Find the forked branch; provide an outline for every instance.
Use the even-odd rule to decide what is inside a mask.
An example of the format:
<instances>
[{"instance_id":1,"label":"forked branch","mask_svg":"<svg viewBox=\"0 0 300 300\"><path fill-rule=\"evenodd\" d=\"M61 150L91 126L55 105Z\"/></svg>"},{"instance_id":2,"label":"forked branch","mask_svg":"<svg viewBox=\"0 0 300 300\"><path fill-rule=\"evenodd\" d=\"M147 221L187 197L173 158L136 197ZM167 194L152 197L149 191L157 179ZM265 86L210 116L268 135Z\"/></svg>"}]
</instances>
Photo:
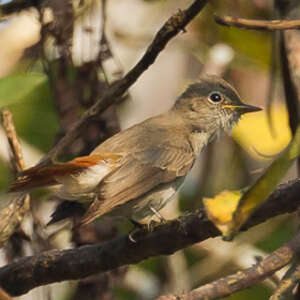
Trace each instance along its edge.
<instances>
[{"instance_id":1,"label":"forked branch","mask_svg":"<svg viewBox=\"0 0 300 300\"><path fill-rule=\"evenodd\" d=\"M86 246L68 250L54 250L45 252L38 255L26 257L22 258L16 262L6 266L0 269L0 286L6 291L13 296L21 295L36 287L50 283L66 280L79 279L99 272L103 272L117 268L124 265L134 264L152 256L172 254L178 250L189 246L220 234L213 224L200 212L198 212L170 221L166 224L156 227L153 232L140 231L134 236L136 243L131 242L125 235L105 243ZM256 213L252 216L243 229L243 231L270 218L285 213L295 212L300 204L300 180L294 180L278 188L268 199Z\"/></svg>"}]
</instances>

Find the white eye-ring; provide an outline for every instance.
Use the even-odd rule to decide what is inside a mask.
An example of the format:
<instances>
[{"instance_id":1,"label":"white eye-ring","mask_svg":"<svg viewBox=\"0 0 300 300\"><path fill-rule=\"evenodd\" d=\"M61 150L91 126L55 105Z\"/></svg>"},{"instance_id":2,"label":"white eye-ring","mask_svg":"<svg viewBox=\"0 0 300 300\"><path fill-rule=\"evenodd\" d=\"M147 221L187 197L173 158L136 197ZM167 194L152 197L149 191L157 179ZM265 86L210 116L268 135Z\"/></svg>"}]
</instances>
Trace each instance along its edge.
<instances>
[{"instance_id":1,"label":"white eye-ring","mask_svg":"<svg viewBox=\"0 0 300 300\"><path fill-rule=\"evenodd\" d=\"M223 99L222 95L219 92L215 91L211 93L210 93L208 97L209 101L214 102L212 103L217 103L222 101Z\"/></svg>"}]
</instances>

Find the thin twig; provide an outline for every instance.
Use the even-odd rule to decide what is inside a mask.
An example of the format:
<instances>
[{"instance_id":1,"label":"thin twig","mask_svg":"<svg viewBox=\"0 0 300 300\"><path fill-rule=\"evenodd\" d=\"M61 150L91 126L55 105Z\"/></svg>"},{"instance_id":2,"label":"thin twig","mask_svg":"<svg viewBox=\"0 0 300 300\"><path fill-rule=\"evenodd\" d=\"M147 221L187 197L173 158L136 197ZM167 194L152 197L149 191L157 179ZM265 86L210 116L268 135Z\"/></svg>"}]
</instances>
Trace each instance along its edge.
<instances>
[{"instance_id":1,"label":"thin twig","mask_svg":"<svg viewBox=\"0 0 300 300\"><path fill-rule=\"evenodd\" d=\"M292 291L294 288L298 283L300 279L300 264L295 264L297 265L292 265L292 266L287 272L277 288L273 294L270 298L270 300L280 300L287 299L292 295Z\"/></svg>"},{"instance_id":2,"label":"thin twig","mask_svg":"<svg viewBox=\"0 0 300 300\"><path fill-rule=\"evenodd\" d=\"M45 252L34 256L21 258L17 262L7 265L0 269L0 286L14 296L21 295L38 286L60 281L67 280L80 279L99 272L105 272L119 267L125 265L137 263L151 256L164 255L169 255L196 242L200 242L220 234L213 224L202 214L198 212L175 219L157 227L151 232L143 230L138 231L134 236L136 243L131 242L127 236L122 236L105 243L92 245L66 250L54 250ZM300 203L300 180L295 180L279 187L250 219L242 229L245 230L272 217L285 213L296 211Z\"/></svg>"},{"instance_id":3,"label":"thin twig","mask_svg":"<svg viewBox=\"0 0 300 300\"><path fill-rule=\"evenodd\" d=\"M300 20L269 20L271 21L265 20L253 20L235 17L225 16L215 16L215 20L218 24L227 26L231 26L245 29L254 30L266 30L270 31L275 30L281 30L300 29Z\"/></svg>"},{"instance_id":4,"label":"thin twig","mask_svg":"<svg viewBox=\"0 0 300 300\"><path fill-rule=\"evenodd\" d=\"M0 247L2 247L12 234L17 230L25 215L28 211L30 207L30 196L23 194L17 194L15 198L12 199L11 203L3 208L0 212ZM12 117L12 115L8 109L3 109L1 112L2 120L2 124L7 137L12 155L11 159L11 163L14 170L18 172L22 171L25 167L25 165L20 145L15 128Z\"/></svg>"},{"instance_id":5,"label":"thin twig","mask_svg":"<svg viewBox=\"0 0 300 300\"><path fill-rule=\"evenodd\" d=\"M19 172L25 169L25 165L24 161L20 144L17 135L13 121L12 115L10 111L8 109L4 109L1 111L2 119L2 124L8 140L10 147L11 152L12 154L11 161L13 169L17 172Z\"/></svg>"},{"instance_id":6,"label":"thin twig","mask_svg":"<svg viewBox=\"0 0 300 300\"><path fill-rule=\"evenodd\" d=\"M204 300L223 298L243 289L245 289L269 277L277 271L289 263L294 257L300 253L300 231L297 235L284 245L276 250L268 256L250 268L246 269L204 285L192 291L178 295L167 295L157 298L157 300L178 300L176 299L184 300L191 299Z\"/></svg>"},{"instance_id":7,"label":"thin twig","mask_svg":"<svg viewBox=\"0 0 300 300\"><path fill-rule=\"evenodd\" d=\"M55 159L58 155L62 153L67 146L76 139L84 125L93 117L102 112L115 102L126 92L129 87L133 85L143 72L147 70L154 62L160 53L165 47L169 41L181 31L184 30L185 26L197 15L208 2L210 0L196 0L185 10L181 10L169 18L167 22L163 25L156 35L143 56L137 64L121 79L117 81L104 91L102 98L87 111L83 115L79 121L74 124L70 130L57 144L42 160L39 164L43 165L49 163L50 160Z\"/></svg>"}]
</instances>

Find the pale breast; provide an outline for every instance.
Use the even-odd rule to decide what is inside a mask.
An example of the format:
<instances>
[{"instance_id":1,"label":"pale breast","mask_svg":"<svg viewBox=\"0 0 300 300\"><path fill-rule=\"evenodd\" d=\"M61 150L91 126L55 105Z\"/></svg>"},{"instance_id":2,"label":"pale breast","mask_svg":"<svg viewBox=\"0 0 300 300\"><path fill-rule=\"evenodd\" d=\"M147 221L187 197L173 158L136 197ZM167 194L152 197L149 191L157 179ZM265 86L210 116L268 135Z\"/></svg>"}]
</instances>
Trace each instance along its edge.
<instances>
[{"instance_id":1,"label":"pale breast","mask_svg":"<svg viewBox=\"0 0 300 300\"><path fill-rule=\"evenodd\" d=\"M211 135L206 132L200 131L198 132L193 132L190 136L190 138L189 138L192 145L193 149L196 154L199 154L203 148L204 147L207 145L210 140Z\"/></svg>"}]
</instances>

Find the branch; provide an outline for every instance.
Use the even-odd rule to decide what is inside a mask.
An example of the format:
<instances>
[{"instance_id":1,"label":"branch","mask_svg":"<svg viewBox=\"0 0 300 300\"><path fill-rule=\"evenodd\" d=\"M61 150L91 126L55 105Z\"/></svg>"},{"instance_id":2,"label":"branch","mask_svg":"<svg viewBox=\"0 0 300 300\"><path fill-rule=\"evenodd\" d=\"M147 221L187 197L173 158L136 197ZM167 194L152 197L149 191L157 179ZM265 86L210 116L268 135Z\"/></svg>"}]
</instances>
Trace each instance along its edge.
<instances>
[{"instance_id":1,"label":"branch","mask_svg":"<svg viewBox=\"0 0 300 300\"><path fill-rule=\"evenodd\" d=\"M30 199L29 195L21 194L17 194L12 200L9 205L6 206L0 210L0 247L8 240L13 233L17 230L25 215L30 209ZM24 161L21 148L14 125L12 115L9 110L5 109L1 110L2 123L3 127L6 134L12 155L11 158L11 162L13 169L17 172L22 171L25 167Z\"/></svg>"},{"instance_id":2,"label":"branch","mask_svg":"<svg viewBox=\"0 0 300 300\"><path fill-rule=\"evenodd\" d=\"M68 250L54 250L45 252L38 255L21 258L16 262L0 268L0 286L9 293L14 296L23 294L36 287L58 281L79 279L99 272L103 272L117 268L124 265L133 264L137 263L151 256L164 255L169 255L181 249L198 242L220 235L215 226L200 212L178 218L167 223L156 227L153 232L139 231L134 236L136 243L132 243L127 236L122 236L108 242L104 243L86 246ZM250 219L242 230L245 230L270 218L281 214L296 211L300 203L300 180L294 180L279 187Z\"/></svg>"},{"instance_id":3,"label":"branch","mask_svg":"<svg viewBox=\"0 0 300 300\"><path fill-rule=\"evenodd\" d=\"M3 109L1 112L2 120L2 124L10 146L11 154L12 152L11 163L13 168L15 172L20 172L25 169L25 165L22 153L21 147L19 142L14 124L13 119L11 112L7 109Z\"/></svg>"},{"instance_id":4,"label":"branch","mask_svg":"<svg viewBox=\"0 0 300 300\"><path fill-rule=\"evenodd\" d=\"M83 115L79 121L74 124L70 130L47 155L42 160L39 164L47 164L51 159L55 158L64 151L64 150L71 142L75 140L84 126L91 118L107 109L111 104L116 102L127 90L131 86L133 85L143 72L147 70L150 65L153 64L159 54L165 47L169 41L181 31L184 31L185 26L199 13L209 0L196 0L185 10L181 10L169 18L165 24L161 28L156 35L143 56L137 64L121 79L117 81L109 87L103 92L102 98L87 111Z\"/></svg>"},{"instance_id":5,"label":"branch","mask_svg":"<svg viewBox=\"0 0 300 300\"><path fill-rule=\"evenodd\" d=\"M283 277L272 296L271 295L270 300L276 300L292 298L292 294L295 287L299 282L300 278L300 268L299 264L295 263L297 264L291 266L291 267L286 273ZM295 299L299 299L296 296Z\"/></svg>"},{"instance_id":6,"label":"branch","mask_svg":"<svg viewBox=\"0 0 300 300\"><path fill-rule=\"evenodd\" d=\"M167 295L157 298L157 300L174 300L178 299L185 300L190 299L205 300L221 298L228 296L236 292L249 287L269 277L277 271L289 263L294 257L300 253L300 232L298 232L296 236L284 245L272 253L264 259L253 266L249 268L228 276L204 285L190 292L179 295Z\"/></svg>"},{"instance_id":7,"label":"branch","mask_svg":"<svg viewBox=\"0 0 300 300\"><path fill-rule=\"evenodd\" d=\"M271 21L263 20L251 20L242 18L226 16L215 16L215 20L218 24L226 26L231 26L245 29L260 30L269 30L267 31L279 30L300 29L300 20L269 20Z\"/></svg>"}]
</instances>

